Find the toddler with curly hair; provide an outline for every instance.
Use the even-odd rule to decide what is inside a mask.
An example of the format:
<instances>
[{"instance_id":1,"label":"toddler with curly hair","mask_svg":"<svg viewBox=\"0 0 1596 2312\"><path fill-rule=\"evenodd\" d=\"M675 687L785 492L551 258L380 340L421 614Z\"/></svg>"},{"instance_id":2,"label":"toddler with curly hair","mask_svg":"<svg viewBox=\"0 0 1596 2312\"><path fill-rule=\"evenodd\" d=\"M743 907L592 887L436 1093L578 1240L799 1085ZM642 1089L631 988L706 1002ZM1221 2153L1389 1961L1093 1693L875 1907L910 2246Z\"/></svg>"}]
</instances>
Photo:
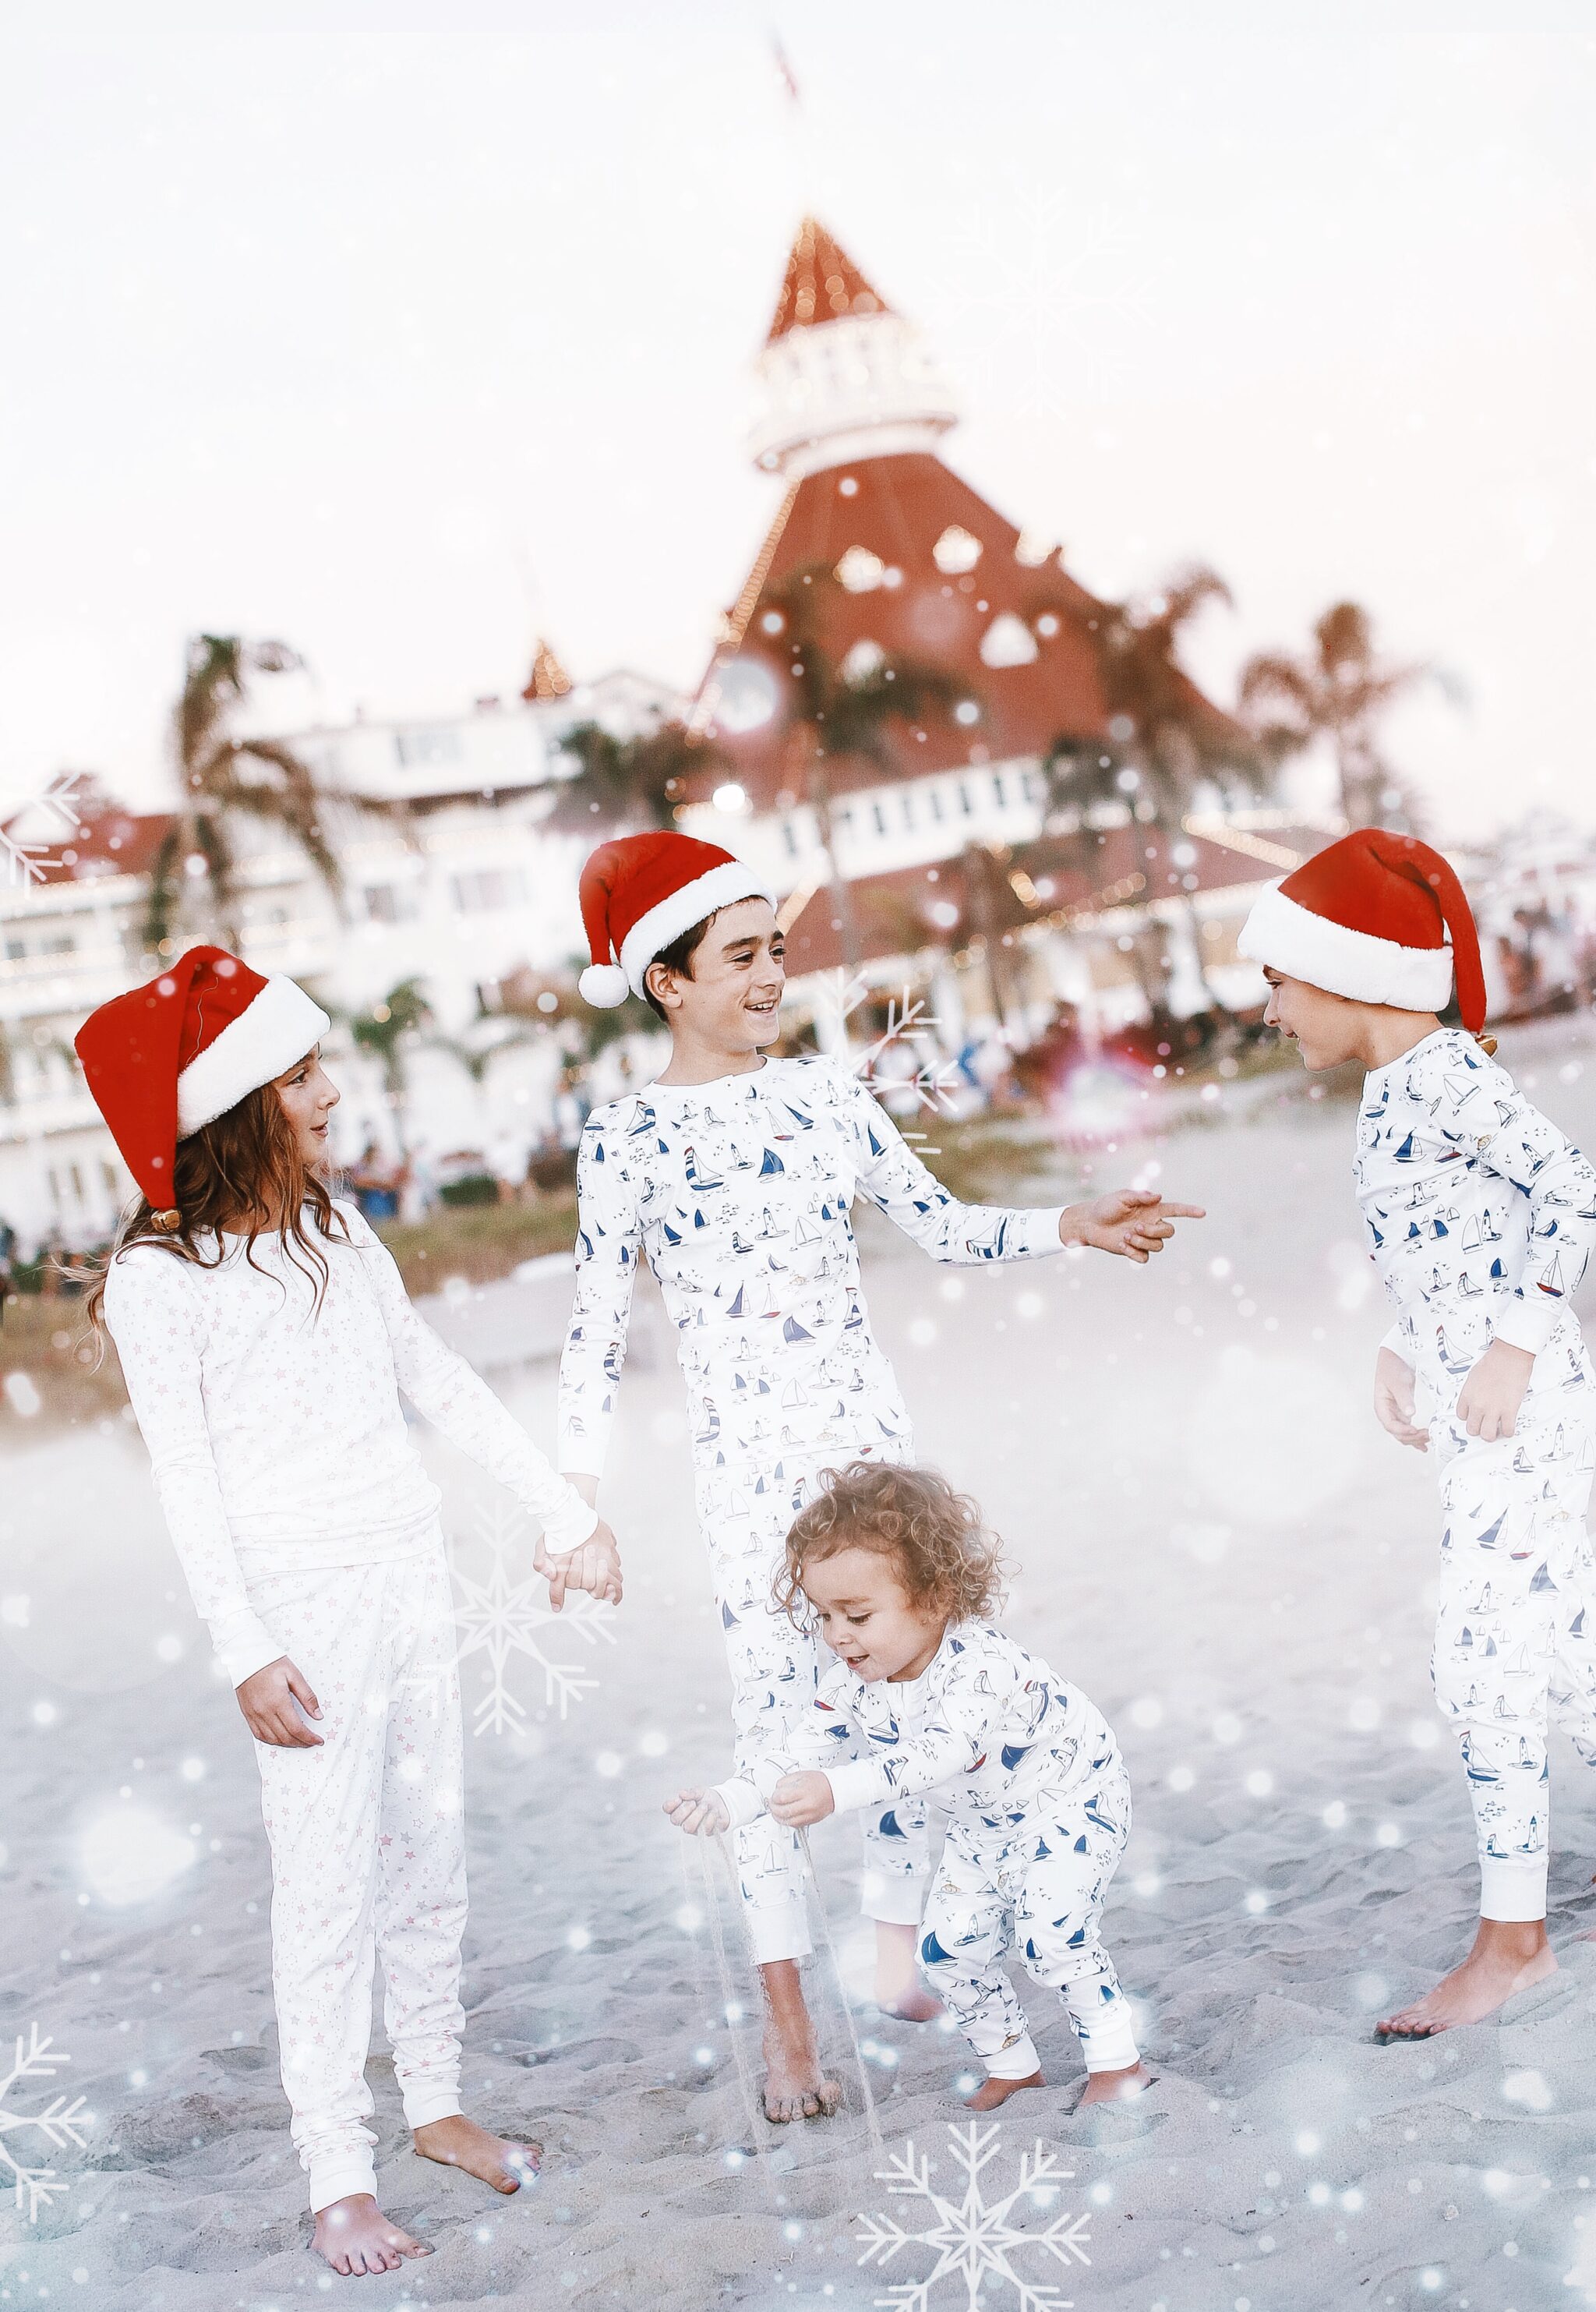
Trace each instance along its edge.
<instances>
[{"instance_id":1,"label":"toddler with curly hair","mask_svg":"<svg viewBox=\"0 0 1596 2312\"><path fill-rule=\"evenodd\" d=\"M989 2075L968 2106L991 2111L1020 2089L1044 2085L1037 2053L1002 1961L1013 1944L1034 1980L1060 1992L1087 2062L1086 2104L1138 2093L1149 2080L1138 2056L1129 2009L1099 1934L1103 1898L1129 1834L1129 1782L1112 1730L1090 1700L991 1625L1001 1593L1001 1551L973 1502L931 1470L861 1461L828 1474L789 1531L775 1597L793 1621L819 1633L836 1655L783 1757L767 1756L714 1789L679 1791L665 1809L681 1830L717 1835L768 1814L795 1830L850 1808L876 1809L878 1830L890 1839L895 1804L936 1791L948 1809L947 1838L925 1911L919 1957L922 1975L959 2025Z\"/></svg>"}]
</instances>

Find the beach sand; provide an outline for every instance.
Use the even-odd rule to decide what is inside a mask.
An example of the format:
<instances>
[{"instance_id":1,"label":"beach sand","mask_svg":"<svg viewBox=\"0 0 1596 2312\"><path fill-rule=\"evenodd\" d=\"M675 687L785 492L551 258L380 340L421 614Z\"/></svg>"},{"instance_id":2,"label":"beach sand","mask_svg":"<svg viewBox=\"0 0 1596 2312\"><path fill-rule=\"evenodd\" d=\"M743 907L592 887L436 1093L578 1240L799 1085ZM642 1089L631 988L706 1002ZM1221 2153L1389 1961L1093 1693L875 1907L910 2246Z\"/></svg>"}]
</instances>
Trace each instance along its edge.
<instances>
[{"instance_id":1,"label":"beach sand","mask_svg":"<svg viewBox=\"0 0 1596 2312\"><path fill-rule=\"evenodd\" d=\"M1596 2303L1596 1785L1560 1736L1555 1747L1551 1929L1562 1971L1491 2023L1415 2047L1374 2045L1372 2018L1423 1989L1468 1947L1478 1890L1464 1781L1429 1695L1427 1653L1438 1526L1429 1465L1379 1433L1366 1407L1374 1350L1387 1318L1358 1239L1348 1177L1354 1111L1283 1078L1252 1114L1098 1160L1104 1182L1158 1161L1161 1186L1212 1211L1146 1273L1090 1255L989 1274L937 1269L882 1226L861 1229L872 1311L916 1415L921 1453L980 1497L1021 1564L1005 1625L1105 1709L1131 1767L1137 1824L1105 1922L1159 2083L1134 2106L1073 2118L1081 2069L1060 2006L1020 1978L1051 2084L1000 2113L977 2188L989 2211L1015 2191L1040 2141L1051 2176L1009 2209L1011 2272L1083 2308L1259 2312L1444 2305L1495 2312ZM606 1635L576 1620L531 1631L532 1642L597 1681L560 1716L532 1654L511 1651L501 1683L527 1720L468 1737L467 2103L484 2120L545 2141L543 2179L510 2203L413 2157L385 2052L372 2055L383 2205L438 2252L385 2279L332 2280L314 2258L278 2081L268 1975L266 1861L250 1745L180 1589L135 1433L119 1423L67 1436L9 1423L0 1528L0 1713L7 1760L0 1833L0 2039L38 2026L71 2063L11 2086L0 2124L81 2094L91 2122L82 2152L13 2124L0 2146L68 2185L37 2217L0 2211L0 2303L261 2311L353 2292L377 2306L866 2307L935 2270L938 2250L916 2241L861 2269L874 2215L924 2235L938 2213L879 2178L893 2157L930 2157L930 2189L959 2204L962 2044L940 2028L885 2021L870 2004L852 1826L826 1824L813 1844L881 2139L874 2144L829 1955L812 1967L815 2001L848 2093L838 2120L777 2131L749 2116L737 2063L756 2057L756 1992L711 1849L680 1839L659 1811L668 1790L727 1768L726 1677L692 1513L678 1376L663 1362L627 1377L606 1508L624 1540L629 1595ZM1574 1022L1506 1038L1502 1056L1559 1122L1596 1139L1596 1045ZM460 1571L485 1586L494 1560L494 1489L432 1440ZM925 2309L1025 2304L1000 2269L931 2286ZM553 1367L513 1377L505 1393L541 1441L552 1437ZM467 1726L494 1691L486 1647L463 1660ZM1043 2236L1068 2216L1089 2263L1060 2261ZM726 1933L733 2023L713 1945ZM511 1537L501 1557L517 1581L527 1553Z\"/></svg>"}]
</instances>

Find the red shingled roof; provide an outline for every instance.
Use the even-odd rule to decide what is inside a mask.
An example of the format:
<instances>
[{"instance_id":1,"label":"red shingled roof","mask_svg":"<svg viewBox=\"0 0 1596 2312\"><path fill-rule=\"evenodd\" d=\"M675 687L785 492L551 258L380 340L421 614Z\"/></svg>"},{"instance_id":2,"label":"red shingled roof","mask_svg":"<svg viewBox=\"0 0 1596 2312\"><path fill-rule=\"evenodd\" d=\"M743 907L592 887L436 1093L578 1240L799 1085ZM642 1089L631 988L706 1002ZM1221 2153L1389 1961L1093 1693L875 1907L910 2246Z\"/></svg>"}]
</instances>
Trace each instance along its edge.
<instances>
[{"instance_id":1,"label":"red shingled roof","mask_svg":"<svg viewBox=\"0 0 1596 2312\"><path fill-rule=\"evenodd\" d=\"M53 819L34 838L48 846L37 862L46 883L118 874L138 874L149 871L161 843L175 822L172 813L138 814L105 797L96 795L77 802L83 822L76 833L65 833ZM29 810L23 810L6 823L9 828L22 831L28 827Z\"/></svg>"},{"instance_id":2,"label":"red shingled roof","mask_svg":"<svg viewBox=\"0 0 1596 2312\"><path fill-rule=\"evenodd\" d=\"M772 344L795 328L819 325L838 319L890 310L830 233L813 218L806 217L798 228L766 341Z\"/></svg>"}]
</instances>

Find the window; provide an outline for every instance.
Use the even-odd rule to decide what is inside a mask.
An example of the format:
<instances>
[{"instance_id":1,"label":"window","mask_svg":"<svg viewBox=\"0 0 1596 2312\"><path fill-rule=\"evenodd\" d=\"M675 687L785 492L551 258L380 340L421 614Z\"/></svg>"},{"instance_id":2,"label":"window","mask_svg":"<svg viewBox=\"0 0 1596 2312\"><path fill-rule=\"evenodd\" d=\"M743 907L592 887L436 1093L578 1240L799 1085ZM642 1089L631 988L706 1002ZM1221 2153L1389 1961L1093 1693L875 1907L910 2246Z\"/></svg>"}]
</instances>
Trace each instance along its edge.
<instances>
[{"instance_id":1,"label":"window","mask_svg":"<svg viewBox=\"0 0 1596 2312\"><path fill-rule=\"evenodd\" d=\"M797 857L798 848L795 831L791 821L784 819L782 823L782 835L787 852L789 856Z\"/></svg>"},{"instance_id":2,"label":"window","mask_svg":"<svg viewBox=\"0 0 1596 2312\"><path fill-rule=\"evenodd\" d=\"M7 933L4 943L4 953L7 960L21 961L26 954L25 943L20 934Z\"/></svg>"},{"instance_id":3,"label":"window","mask_svg":"<svg viewBox=\"0 0 1596 2312\"><path fill-rule=\"evenodd\" d=\"M518 868L480 870L454 875L450 880L456 907L462 913L496 912L526 903L526 885L524 872Z\"/></svg>"},{"instance_id":4,"label":"window","mask_svg":"<svg viewBox=\"0 0 1596 2312\"><path fill-rule=\"evenodd\" d=\"M958 784L957 790L961 810L964 816L973 815L973 802L970 787L968 782L961 780Z\"/></svg>"},{"instance_id":5,"label":"window","mask_svg":"<svg viewBox=\"0 0 1596 2312\"><path fill-rule=\"evenodd\" d=\"M459 733L452 728L401 731L394 735L397 760L401 767L410 768L457 763L462 753Z\"/></svg>"},{"instance_id":6,"label":"window","mask_svg":"<svg viewBox=\"0 0 1596 2312\"><path fill-rule=\"evenodd\" d=\"M906 828L912 829L915 824L911 794L905 790L902 797L902 805L903 822Z\"/></svg>"},{"instance_id":7,"label":"window","mask_svg":"<svg viewBox=\"0 0 1596 2312\"><path fill-rule=\"evenodd\" d=\"M1004 781L1002 774L993 773L991 782L994 797L999 807L1005 807L1007 803L1007 797Z\"/></svg>"},{"instance_id":8,"label":"window","mask_svg":"<svg viewBox=\"0 0 1596 2312\"><path fill-rule=\"evenodd\" d=\"M929 800L931 815L934 820L940 822L944 817L943 801L940 791L933 786L929 792Z\"/></svg>"},{"instance_id":9,"label":"window","mask_svg":"<svg viewBox=\"0 0 1596 2312\"><path fill-rule=\"evenodd\" d=\"M887 832L885 809L879 801L871 805L873 822L877 832L884 835Z\"/></svg>"},{"instance_id":10,"label":"window","mask_svg":"<svg viewBox=\"0 0 1596 2312\"><path fill-rule=\"evenodd\" d=\"M1026 800L1033 801L1041 800L1041 782L1038 775L1027 769L1022 775L1021 783L1024 794Z\"/></svg>"},{"instance_id":11,"label":"window","mask_svg":"<svg viewBox=\"0 0 1596 2312\"><path fill-rule=\"evenodd\" d=\"M419 895L414 884L406 883L401 885L383 884L364 887L362 896L368 920L374 923L393 924L415 919L419 913Z\"/></svg>"}]
</instances>

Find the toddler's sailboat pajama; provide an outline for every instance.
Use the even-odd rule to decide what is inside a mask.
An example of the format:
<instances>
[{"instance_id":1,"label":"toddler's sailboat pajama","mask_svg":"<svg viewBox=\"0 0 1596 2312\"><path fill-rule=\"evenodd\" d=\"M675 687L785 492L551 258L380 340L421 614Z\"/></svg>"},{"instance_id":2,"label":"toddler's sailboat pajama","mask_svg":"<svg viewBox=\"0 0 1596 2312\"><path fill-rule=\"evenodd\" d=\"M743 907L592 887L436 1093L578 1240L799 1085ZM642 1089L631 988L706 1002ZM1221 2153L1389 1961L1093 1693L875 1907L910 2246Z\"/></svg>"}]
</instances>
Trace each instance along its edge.
<instances>
[{"instance_id":1,"label":"toddler's sailboat pajama","mask_svg":"<svg viewBox=\"0 0 1596 2312\"><path fill-rule=\"evenodd\" d=\"M993 2078L1027 2079L1040 2063L1003 1958L1012 1946L1034 1980L1060 1992L1090 2071L1127 2069L1138 2060L1130 2011L1099 1934L1103 1896L1130 1831L1129 1782L1112 1731L1088 1698L990 1625L970 1622L949 1625L934 1662L914 1681L865 1681L840 1661L822 1678L811 1709L794 1721L785 1756L762 1755L717 1790L736 1827L758 1820L783 1773L809 1770L827 1775L838 1811L892 1805L934 1791L948 1806L948 1835L925 1907L920 1951L921 1971Z\"/></svg>"}]
</instances>

